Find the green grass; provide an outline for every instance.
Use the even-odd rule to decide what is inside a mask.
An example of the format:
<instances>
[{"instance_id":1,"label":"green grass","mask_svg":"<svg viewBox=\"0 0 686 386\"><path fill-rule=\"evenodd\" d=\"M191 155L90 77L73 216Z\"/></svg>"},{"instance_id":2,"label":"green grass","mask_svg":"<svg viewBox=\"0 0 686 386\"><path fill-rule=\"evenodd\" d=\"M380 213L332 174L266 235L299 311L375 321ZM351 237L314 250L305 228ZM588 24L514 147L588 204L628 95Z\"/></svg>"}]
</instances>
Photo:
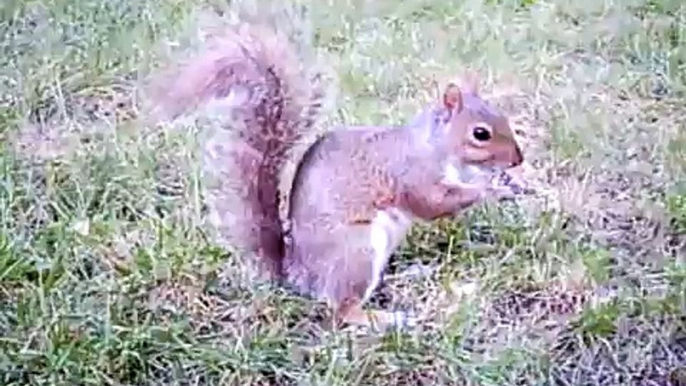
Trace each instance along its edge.
<instances>
[{"instance_id":1,"label":"green grass","mask_svg":"<svg viewBox=\"0 0 686 386\"><path fill-rule=\"evenodd\" d=\"M192 132L150 132L127 118L137 115L136 82L173 53L173 48L193 46L194 17L203 3L226 9L226 1L127 1L4 0L0 6L0 268L0 383L7 385L219 385L665 385L684 376L686 360L686 7L681 0L593 0L337 1L308 3L305 14L284 5L279 23L305 44L319 48L338 77L336 100L327 118L333 123L396 124L412 117L433 94L431 79L444 79L470 67L483 75L484 93L508 111L521 134L526 156L533 168L527 175L540 187L538 195L513 202L474 208L458 219L416 228L394 258L386 282L374 301L390 308L407 307L429 318L418 328L403 334L357 335L351 330L327 331L320 321L323 307L279 289L242 281L236 259L213 243L203 218L202 195ZM450 290L465 282L477 283L476 293L458 300ZM432 269L425 279L402 274L417 262Z\"/></svg>"}]
</instances>

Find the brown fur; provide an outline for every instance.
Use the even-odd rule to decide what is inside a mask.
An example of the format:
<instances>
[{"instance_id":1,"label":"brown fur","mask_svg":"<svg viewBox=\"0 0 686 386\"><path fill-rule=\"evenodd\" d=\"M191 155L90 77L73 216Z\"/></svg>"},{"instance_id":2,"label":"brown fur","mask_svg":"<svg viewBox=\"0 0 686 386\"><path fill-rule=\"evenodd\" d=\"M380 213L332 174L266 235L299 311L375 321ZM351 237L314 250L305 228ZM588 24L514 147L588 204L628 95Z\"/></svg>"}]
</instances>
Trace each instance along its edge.
<instances>
[{"instance_id":1,"label":"brown fur","mask_svg":"<svg viewBox=\"0 0 686 386\"><path fill-rule=\"evenodd\" d=\"M208 204L218 216L218 226L246 251L256 255L267 264L273 274L301 292L329 302L338 313L339 320L364 324L376 321L385 326L392 324L392 313L374 310L368 319L361 307L378 282L389 251L381 253L379 248L393 248L402 237L406 222L402 216L428 221L451 215L478 202L487 193L484 185L446 183L445 172L448 162L460 171L469 165L502 170L522 163L522 156L506 118L479 98L476 84L449 85L440 104L431 107L411 124L400 128L354 127L329 132L311 146L299 162L291 189L288 216L292 231L286 236L278 215L279 195L277 190L279 175L291 146L310 130L321 96L316 86L297 66L289 45L282 37L249 27L219 40L207 51L167 79L157 96L160 105L174 118L213 98L224 97L243 86L251 96L225 112L237 118L239 134L232 143L211 143L205 146L206 153L213 154L214 168L224 170ZM489 141L479 141L472 135L478 122L493 135Z\"/></svg>"}]
</instances>

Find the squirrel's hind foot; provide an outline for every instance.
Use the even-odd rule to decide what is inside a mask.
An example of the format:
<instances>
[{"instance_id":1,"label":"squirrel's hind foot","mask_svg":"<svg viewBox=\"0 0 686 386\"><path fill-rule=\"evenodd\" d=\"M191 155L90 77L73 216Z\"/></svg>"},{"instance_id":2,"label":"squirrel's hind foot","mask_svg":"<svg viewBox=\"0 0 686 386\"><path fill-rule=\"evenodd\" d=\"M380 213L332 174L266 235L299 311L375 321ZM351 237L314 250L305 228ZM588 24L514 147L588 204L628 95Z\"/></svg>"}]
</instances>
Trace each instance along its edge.
<instances>
[{"instance_id":1,"label":"squirrel's hind foot","mask_svg":"<svg viewBox=\"0 0 686 386\"><path fill-rule=\"evenodd\" d=\"M339 309L337 317L335 319L339 325L342 324L352 325L358 327L362 327L377 332L385 332L391 330L401 331L413 328L417 326L419 322L418 318L405 311L391 311L376 309L363 309L360 305Z\"/></svg>"}]
</instances>

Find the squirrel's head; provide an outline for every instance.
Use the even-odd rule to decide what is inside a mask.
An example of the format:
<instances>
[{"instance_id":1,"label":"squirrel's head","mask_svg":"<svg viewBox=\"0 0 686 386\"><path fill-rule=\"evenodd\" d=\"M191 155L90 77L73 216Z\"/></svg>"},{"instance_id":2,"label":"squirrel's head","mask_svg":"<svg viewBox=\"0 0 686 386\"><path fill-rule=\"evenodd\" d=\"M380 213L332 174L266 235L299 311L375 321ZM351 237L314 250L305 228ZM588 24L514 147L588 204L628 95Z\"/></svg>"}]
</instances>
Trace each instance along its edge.
<instances>
[{"instance_id":1,"label":"squirrel's head","mask_svg":"<svg viewBox=\"0 0 686 386\"><path fill-rule=\"evenodd\" d=\"M434 135L451 157L458 160L460 164L495 170L503 170L521 165L523 161L523 155L506 116L490 105L479 96L476 81L464 82L460 85L453 83L448 84L442 96L441 115L445 123L434 128L441 132Z\"/></svg>"}]
</instances>

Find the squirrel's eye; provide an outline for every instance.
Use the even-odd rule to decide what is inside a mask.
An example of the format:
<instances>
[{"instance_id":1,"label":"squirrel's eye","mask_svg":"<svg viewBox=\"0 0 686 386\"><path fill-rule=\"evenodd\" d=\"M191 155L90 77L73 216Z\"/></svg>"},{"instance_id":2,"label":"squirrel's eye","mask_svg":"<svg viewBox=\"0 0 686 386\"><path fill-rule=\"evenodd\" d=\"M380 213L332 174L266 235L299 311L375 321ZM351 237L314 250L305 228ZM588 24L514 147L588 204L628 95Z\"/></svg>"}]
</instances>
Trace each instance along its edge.
<instances>
[{"instance_id":1,"label":"squirrel's eye","mask_svg":"<svg viewBox=\"0 0 686 386\"><path fill-rule=\"evenodd\" d=\"M473 135L476 140L481 141L487 141L491 139L491 131L486 128L481 126L478 126L473 129Z\"/></svg>"}]
</instances>

